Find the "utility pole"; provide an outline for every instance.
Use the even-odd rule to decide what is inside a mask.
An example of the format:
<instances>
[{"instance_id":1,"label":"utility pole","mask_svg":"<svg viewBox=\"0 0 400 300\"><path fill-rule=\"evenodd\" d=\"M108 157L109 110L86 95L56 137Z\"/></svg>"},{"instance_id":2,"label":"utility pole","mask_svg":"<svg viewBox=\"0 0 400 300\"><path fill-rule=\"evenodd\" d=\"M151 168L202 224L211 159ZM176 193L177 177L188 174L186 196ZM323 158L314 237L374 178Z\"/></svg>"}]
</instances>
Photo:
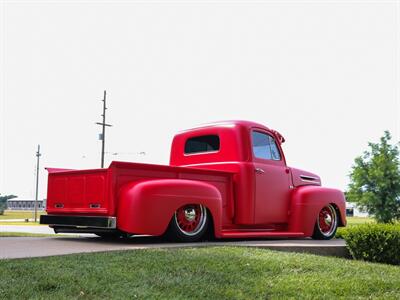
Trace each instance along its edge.
<instances>
[{"instance_id":1,"label":"utility pole","mask_svg":"<svg viewBox=\"0 0 400 300\"><path fill-rule=\"evenodd\" d=\"M100 138L102 141L101 160L101 168L104 168L104 162L105 144L105 128L106 126L110 127L113 125L106 124L106 108L107 110L106 103L106 91L104 91L103 102L103 114L101 115L103 118L102 122L98 122L95 124L103 126L102 127L102 132L100 136Z\"/></svg>"},{"instance_id":2,"label":"utility pole","mask_svg":"<svg viewBox=\"0 0 400 300\"><path fill-rule=\"evenodd\" d=\"M37 206L38 201L38 197L39 183L39 166L41 153L40 152L40 145L38 145L38 148L36 154L37 159L36 174L36 190L35 203L34 218L34 222L37 222L37 210L38 204Z\"/></svg>"}]
</instances>

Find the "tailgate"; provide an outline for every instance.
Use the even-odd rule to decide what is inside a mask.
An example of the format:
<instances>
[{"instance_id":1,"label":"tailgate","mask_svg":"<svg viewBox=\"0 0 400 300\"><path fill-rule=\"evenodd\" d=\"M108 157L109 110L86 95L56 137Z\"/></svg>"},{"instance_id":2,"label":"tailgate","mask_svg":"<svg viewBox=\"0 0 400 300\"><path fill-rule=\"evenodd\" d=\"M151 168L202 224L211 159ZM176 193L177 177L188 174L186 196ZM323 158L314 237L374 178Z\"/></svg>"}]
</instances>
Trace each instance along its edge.
<instances>
[{"instance_id":1,"label":"tailgate","mask_svg":"<svg viewBox=\"0 0 400 300\"><path fill-rule=\"evenodd\" d=\"M108 174L107 169L98 169L94 170L88 170L52 172L49 169L47 200L47 213L52 214L74 213L91 215L106 214L109 212L109 206L107 194L107 190Z\"/></svg>"}]
</instances>

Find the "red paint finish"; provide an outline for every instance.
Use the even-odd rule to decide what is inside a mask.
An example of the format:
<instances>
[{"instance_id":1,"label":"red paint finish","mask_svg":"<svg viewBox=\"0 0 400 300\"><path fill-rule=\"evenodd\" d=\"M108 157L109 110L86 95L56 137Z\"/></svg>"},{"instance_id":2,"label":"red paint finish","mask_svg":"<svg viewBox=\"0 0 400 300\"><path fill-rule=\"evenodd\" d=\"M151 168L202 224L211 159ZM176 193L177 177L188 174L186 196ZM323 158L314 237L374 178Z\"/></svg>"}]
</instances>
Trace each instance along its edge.
<instances>
[{"instance_id":1,"label":"red paint finish","mask_svg":"<svg viewBox=\"0 0 400 300\"><path fill-rule=\"evenodd\" d=\"M311 236L312 234L316 219L319 220L319 213L323 207L329 204L333 204L337 210L340 221L340 226L346 226L345 203L344 194L339 190L309 185L311 186L302 186L292 190L289 223L289 231L299 231L304 232L305 236Z\"/></svg>"},{"instance_id":2,"label":"red paint finish","mask_svg":"<svg viewBox=\"0 0 400 300\"><path fill-rule=\"evenodd\" d=\"M106 194L107 186L107 170L89 170L85 171L59 171L49 173L47 199L47 214L84 213L92 213L105 215L112 212L110 209L112 206Z\"/></svg>"},{"instance_id":3,"label":"red paint finish","mask_svg":"<svg viewBox=\"0 0 400 300\"><path fill-rule=\"evenodd\" d=\"M181 207L188 204L200 204L204 206L209 210L213 217L214 223L214 229L217 236L220 236L223 204L224 200L216 187L207 182L181 179L162 179L139 181L124 185L120 191L117 223L118 228L126 232L141 234L160 235L164 233L174 214Z\"/></svg>"},{"instance_id":4,"label":"red paint finish","mask_svg":"<svg viewBox=\"0 0 400 300\"><path fill-rule=\"evenodd\" d=\"M287 166L282 146L284 139L281 134L260 124L244 121L228 121L205 125L184 131L175 136L172 143L169 166L120 162L113 162L108 169L82 170L49 169L47 211L49 215L94 216L116 216L116 227L121 231L133 234L161 235L165 233L171 221L174 217L179 227L186 232L196 231L200 207L206 207L213 226L214 235L219 238L274 237L299 237L312 236L316 222L322 222L323 208L331 203L337 211L340 226L346 226L344 194L338 190L321 187L321 179L315 174ZM194 140L192 146L196 147L198 140L208 136L218 137L218 144L212 144L203 152L188 150L187 141ZM276 148L270 143L258 145L254 137L254 132L265 134L276 144ZM259 149L273 152L273 159L263 154ZM321 230L329 230L324 224L320 223ZM193 211L185 210L189 206ZM195 218L191 218L192 211Z\"/></svg>"},{"instance_id":5,"label":"red paint finish","mask_svg":"<svg viewBox=\"0 0 400 300\"><path fill-rule=\"evenodd\" d=\"M288 212L290 197L290 180L289 176L286 172L286 168L281 162L269 161L257 161L253 164L256 169L254 176L255 180L255 224L265 224L267 219L269 223L288 223ZM256 170L262 170L261 172Z\"/></svg>"}]
</instances>

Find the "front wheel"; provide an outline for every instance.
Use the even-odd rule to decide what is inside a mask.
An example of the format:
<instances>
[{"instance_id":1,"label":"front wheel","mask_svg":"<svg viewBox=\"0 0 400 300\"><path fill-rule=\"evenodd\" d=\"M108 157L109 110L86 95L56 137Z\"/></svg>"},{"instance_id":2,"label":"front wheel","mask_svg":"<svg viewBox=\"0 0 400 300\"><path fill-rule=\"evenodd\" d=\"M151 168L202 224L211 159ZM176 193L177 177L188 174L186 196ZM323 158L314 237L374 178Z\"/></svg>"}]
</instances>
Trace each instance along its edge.
<instances>
[{"instance_id":1,"label":"front wheel","mask_svg":"<svg viewBox=\"0 0 400 300\"><path fill-rule=\"evenodd\" d=\"M319 213L315 224L312 238L320 240L328 240L333 238L336 232L338 225L338 218L336 209L330 204L322 208Z\"/></svg>"},{"instance_id":2,"label":"front wheel","mask_svg":"<svg viewBox=\"0 0 400 300\"><path fill-rule=\"evenodd\" d=\"M200 240L204 235L206 233L209 221L207 210L203 205L197 204L188 204L190 205L185 205L176 210L173 216L168 229L167 234L167 238L174 241L183 242L194 242Z\"/></svg>"}]
</instances>

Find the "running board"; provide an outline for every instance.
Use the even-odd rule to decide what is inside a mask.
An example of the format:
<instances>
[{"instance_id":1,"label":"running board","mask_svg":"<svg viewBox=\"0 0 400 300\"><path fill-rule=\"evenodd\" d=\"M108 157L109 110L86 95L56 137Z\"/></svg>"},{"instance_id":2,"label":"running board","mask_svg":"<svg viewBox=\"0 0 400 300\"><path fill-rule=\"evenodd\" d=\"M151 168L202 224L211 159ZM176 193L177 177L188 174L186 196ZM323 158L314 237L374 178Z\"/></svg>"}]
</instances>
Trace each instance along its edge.
<instances>
[{"instance_id":1,"label":"running board","mask_svg":"<svg viewBox=\"0 0 400 300\"><path fill-rule=\"evenodd\" d=\"M275 231L235 231L231 230L227 231L227 230L221 232L221 237L224 238L252 238L273 237L303 237L305 236L303 232L287 232L279 231L281 232Z\"/></svg>"}]
</instances>

